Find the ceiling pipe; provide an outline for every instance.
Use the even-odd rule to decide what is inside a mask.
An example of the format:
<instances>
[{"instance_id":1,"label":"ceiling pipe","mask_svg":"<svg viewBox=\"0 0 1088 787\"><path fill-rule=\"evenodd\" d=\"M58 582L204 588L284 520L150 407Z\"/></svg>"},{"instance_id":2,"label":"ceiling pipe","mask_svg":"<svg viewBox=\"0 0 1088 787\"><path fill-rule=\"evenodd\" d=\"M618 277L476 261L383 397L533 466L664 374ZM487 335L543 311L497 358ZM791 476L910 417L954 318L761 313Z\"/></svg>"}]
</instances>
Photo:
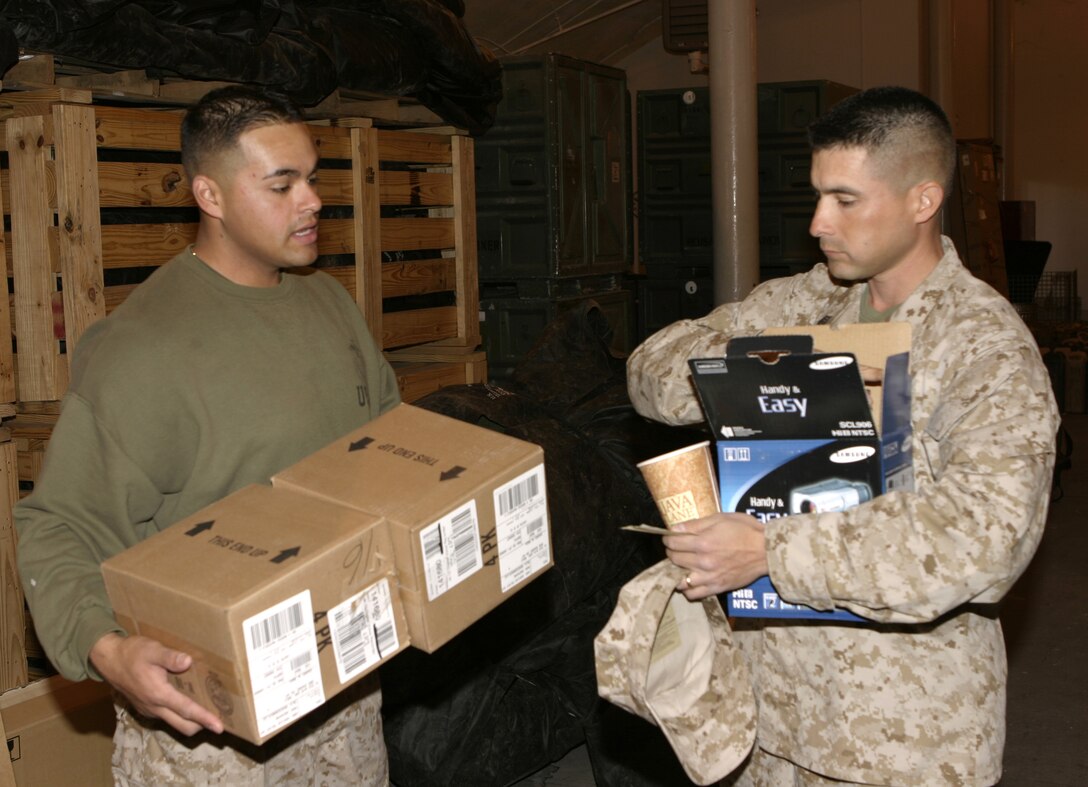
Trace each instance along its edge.
<instances>
[{"instance_id":1,"label":"ceiling pipe","mask_svg":"<svg viewBox=\"0 0 1088 787\"><path fill-rule=\"evenodd\" d=\"M708 0L709 52L709 86L711 122L711 175L712 191L714 303L719 304L742 300L759 281L758 169L756 61L756 0Z\"/></svg>"},{"instance_id":2,"label":"ceiling pipe","mask_svg":"<svg viewBox=\"0 0 1088 787\"><path fill-rule=\"evenodd\" d=\"M625 3L611 8L594 16L564 27L562 21L556 20L559 29L529 44L522 46L510 53L514 55L525 53L531 49L575 30L613 15L628 8L647 2L647 0L630 0ZM535 24L525 30L531 29Z\"/></svg>"}]
</instances>

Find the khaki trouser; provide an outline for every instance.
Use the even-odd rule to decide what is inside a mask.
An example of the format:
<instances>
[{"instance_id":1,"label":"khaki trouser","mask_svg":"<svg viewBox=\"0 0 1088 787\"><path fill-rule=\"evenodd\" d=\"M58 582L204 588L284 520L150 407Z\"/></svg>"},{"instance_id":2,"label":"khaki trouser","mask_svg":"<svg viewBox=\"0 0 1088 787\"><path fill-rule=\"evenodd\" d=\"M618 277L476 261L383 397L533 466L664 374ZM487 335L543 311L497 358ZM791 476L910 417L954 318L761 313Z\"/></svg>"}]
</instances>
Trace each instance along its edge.
<instances>
[{"instance_id":1,"label":"khaki trouser","mask_svg":"<svg viewBox=\"0 0 1088 787\"><path fill-rule=\"evenodd\" d=\"M115 784L125 787L160 787L164 785L222 785L232 787L260 787L306 785L314 787L385 787L388 783L388 763L381 722L381 694L376 675L365 678L259 747L232 736L204 733L189 737L181 736L163 723L147 721L118 703L118 722L114 737L113 772Z\"/></svg>"}]
</instances>

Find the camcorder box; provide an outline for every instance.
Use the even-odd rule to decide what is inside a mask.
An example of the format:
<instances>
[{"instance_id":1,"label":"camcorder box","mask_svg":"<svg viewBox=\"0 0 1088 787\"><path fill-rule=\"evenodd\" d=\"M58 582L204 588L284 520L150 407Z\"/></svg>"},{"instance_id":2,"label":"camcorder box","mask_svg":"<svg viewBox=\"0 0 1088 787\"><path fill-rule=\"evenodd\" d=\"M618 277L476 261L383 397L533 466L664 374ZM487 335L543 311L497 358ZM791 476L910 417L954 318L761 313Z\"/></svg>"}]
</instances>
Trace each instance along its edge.
<instances>
[{"instance_id":1,"label":"camcorder box","mask_svg":"<svg viewBox=\"0 0 1088 787\"><path fill-rule=\"evenodd\" d=\"M259 745L404 649L409 643L407 623L395 580L393 546L388 526L380 515L370 514L265 485L251 485L241 489L102 563L102 575L119 624L131 635L145 635L193 656L193 667L171 678L175 686L204 706L217 712L229 732Z\"/></svg>"},{"instance_id":2,"label":"camcorder box","mask_svg":"<svg viewBox=\"0 0 1088 787\"><path fill-rule=\"evenodd\" d=\"M726 357L689 360L693 381L715 442L722 511L748 513L763 522L792 515L846 510L890 490L913 490L911 442L909 356L911 327L904 322L838 326L804 326L769 329L758 336L734 338L728 345ZM859 622L866 620L844 609L823 611L781 600L769 578L764 576L750 585L727 594L727 613L735 617L802 618Z\"/></svg>"},{"instance_id":3,"label":"camcorder box","mask_svg":"<svg viewBox=\"0 0 1088 787\"><path fill-rule=\"evenodd\" d=\"M273 486L383 517L389 524L401 597L404 602L412 645L431 653L553 565L543 451L538 445L403 403L350 434L272 477Z\"/></svg>"}]
</instances>

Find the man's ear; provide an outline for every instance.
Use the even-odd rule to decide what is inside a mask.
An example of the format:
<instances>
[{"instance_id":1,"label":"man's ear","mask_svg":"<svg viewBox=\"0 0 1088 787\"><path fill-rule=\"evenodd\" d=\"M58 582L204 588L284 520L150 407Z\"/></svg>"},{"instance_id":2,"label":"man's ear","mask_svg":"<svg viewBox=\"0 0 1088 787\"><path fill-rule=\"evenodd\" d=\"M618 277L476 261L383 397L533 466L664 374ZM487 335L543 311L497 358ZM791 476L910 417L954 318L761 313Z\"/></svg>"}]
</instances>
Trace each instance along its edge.
<instances>
[{"instance_id":1,"label":"man's ear","mask_svg":"<svg viewBox=\"0 0 1088 787\"><path fill-rule=\"evenodd\" d=\"M220 218L222 211L219 185L207 175L197 175L193 180L191 186L193 195L199 209L213 218Z\"/></svg>"},{"instance_id":2,"label":"man's ear","mask_svg":"<svg viewBox=\"0 0 1088 787\"><path fill-rule=\"evenodd\" d=\"M926 181L917 185L916 221L920 224L927 222L939 212L944 200L944 189L937 181Z\"/></svg>"}]
</instances>

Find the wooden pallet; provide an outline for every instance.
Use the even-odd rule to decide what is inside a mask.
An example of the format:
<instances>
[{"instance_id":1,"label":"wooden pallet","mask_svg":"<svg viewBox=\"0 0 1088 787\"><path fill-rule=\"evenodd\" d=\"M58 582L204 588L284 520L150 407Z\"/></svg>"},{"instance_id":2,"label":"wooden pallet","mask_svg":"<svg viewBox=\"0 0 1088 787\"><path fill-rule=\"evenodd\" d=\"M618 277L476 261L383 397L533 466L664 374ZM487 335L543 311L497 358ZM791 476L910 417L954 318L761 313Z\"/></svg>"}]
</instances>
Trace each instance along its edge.
<instances>
[{"instance_id":1,"label":"wooden pallet","mask_svg":"<svg viewBox=\"0 0 1088 787\"><path fill-rule=\"evenodd\" d=\"M8 96L10 112L3 126L9 165L6 199L11 206L10 258L15 286L13 301L18 401L59 400L67 387L68 353L89 325L110 313L137 286L126 281L168 261L196 237L197 213L179 160L180 110L106 107L70 101L85 97L67 90L59 101L54 90ZM367 119L313 125L312 132L322 158L318 189L331 217L321 220L318 264L351 291L376 339L387 350L428 343L474 349L479 343L472 139L458 134L374 129ZM103 222L103 211L125 210L124 223Z\"/></svg>"},{"instance_id":2,"label":"wooden pallet","mask_svg":"<svg viewBox=\"0 0 1088 787\"><path fill-rule=\"evenodd\" d=\"M6 93L50 89L85 92L91 100L144 106L179 107L194 103L212 89L232 83L220 81L180 79L149 74L146 69L115 69L105 64L77 63L45 52L24 53L19 62L2 75L0 86ZM332 119L350 117L365 117L385 126L442 126L446 124L442 118L411 97L382 95L366 91L337 88L316 105L302 108L307 117ZM0 116L3 116L3 102L0 98Z\"/></svg>"}]
</instances>

